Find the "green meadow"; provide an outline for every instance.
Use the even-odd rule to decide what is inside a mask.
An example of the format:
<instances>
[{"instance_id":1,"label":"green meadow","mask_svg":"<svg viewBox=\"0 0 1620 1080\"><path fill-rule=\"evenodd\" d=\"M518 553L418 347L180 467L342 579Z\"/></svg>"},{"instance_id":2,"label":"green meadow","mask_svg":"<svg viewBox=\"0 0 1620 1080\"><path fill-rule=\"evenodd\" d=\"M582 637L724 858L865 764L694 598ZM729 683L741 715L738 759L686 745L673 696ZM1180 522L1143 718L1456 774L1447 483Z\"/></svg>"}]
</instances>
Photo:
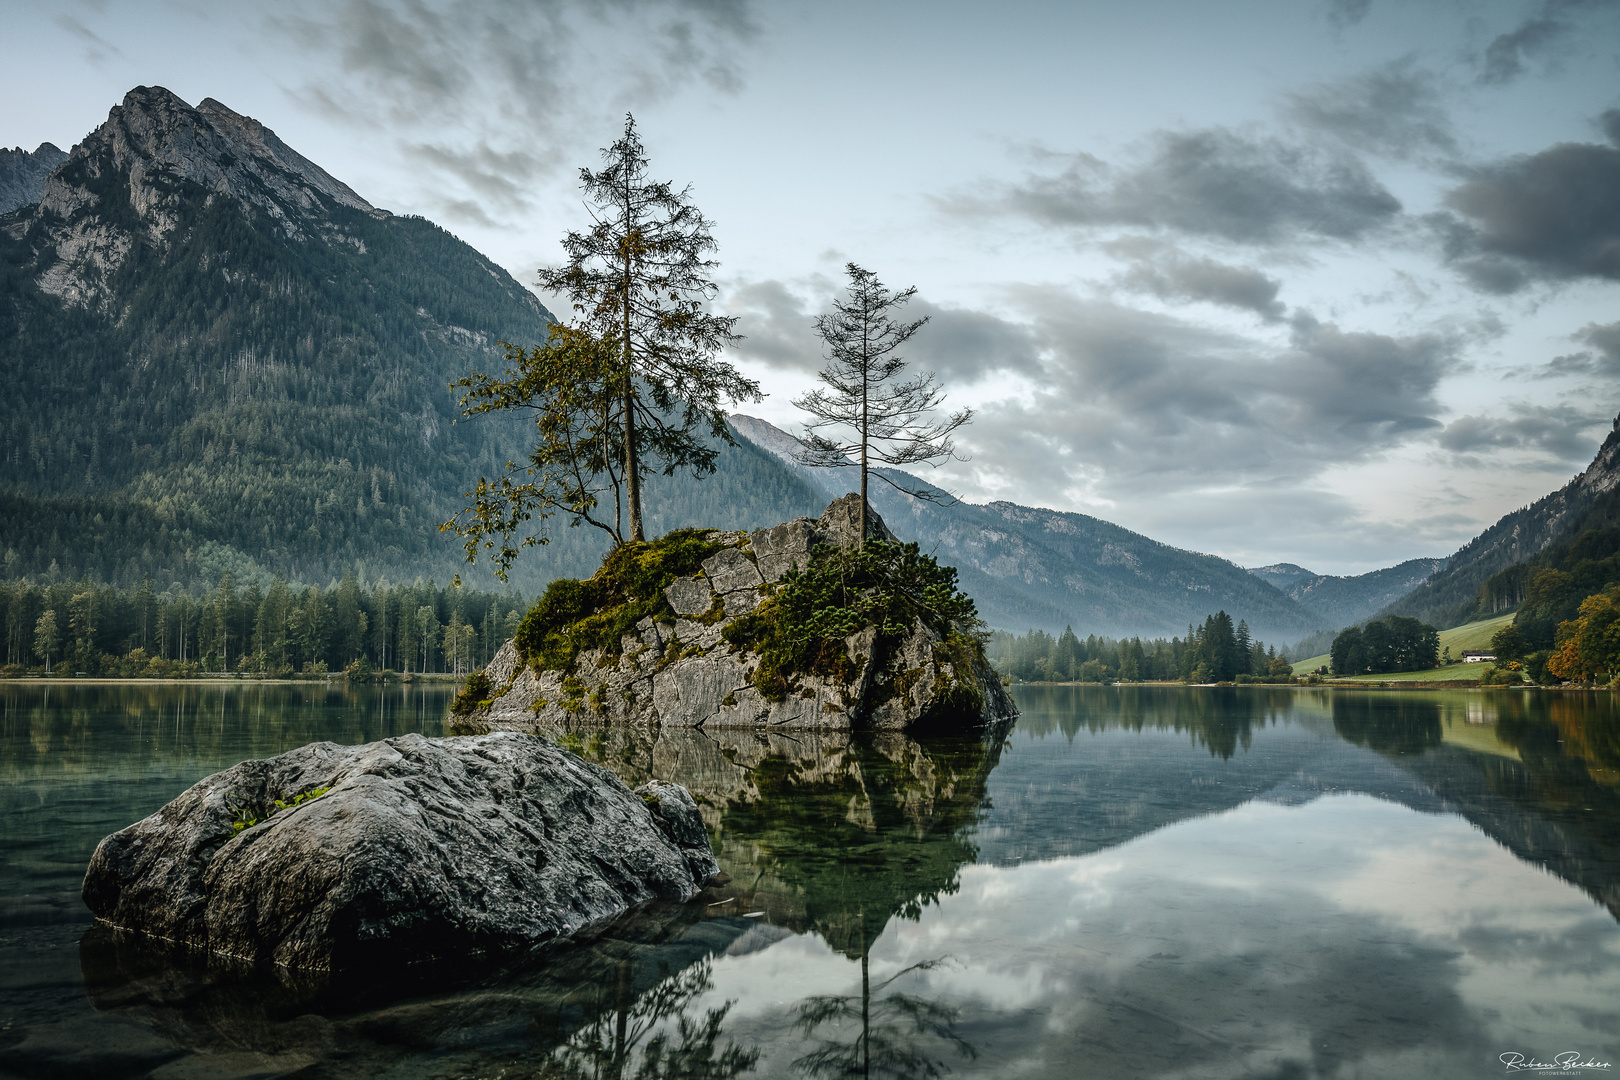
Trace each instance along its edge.
<instances>
[{"instance_id":1,"label":"green meadow","mask_svg":"<svg viewBox=\"0 0 1620 1080\"><path fill-rule=\"evenodd\" d=\"M1507 614L1490 619L1479 621L1440 631L1439 638L1442 654L1449 648L1451 657L1459 658L1464 650L1488 649L1492 637L1498 630L1512 622L1513 614ZM1423 671L1356 676L1347 681L1374 682L1442 682L1477 683L1488 664L1467 664L1455 663L1445 667ZM1295 674L1304 674L1330 662L1329 654L1324 654L1296 662L1292 669Z\"/></svg>"}]
</instances>

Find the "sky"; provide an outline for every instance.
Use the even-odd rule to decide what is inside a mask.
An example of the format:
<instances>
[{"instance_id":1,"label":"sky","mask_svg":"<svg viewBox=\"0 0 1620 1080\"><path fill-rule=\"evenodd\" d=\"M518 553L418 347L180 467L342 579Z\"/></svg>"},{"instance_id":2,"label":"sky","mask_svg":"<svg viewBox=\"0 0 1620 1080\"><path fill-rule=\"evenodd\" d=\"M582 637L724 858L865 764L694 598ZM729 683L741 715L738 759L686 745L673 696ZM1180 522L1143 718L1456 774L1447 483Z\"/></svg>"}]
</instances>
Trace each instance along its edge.
<instances>
[{"instance_id":1,"label":"sky","mask_svg":"<svg viewBox=\"0 0 1620 1080\"><path fill-rule=\"evenodd\" d=\"M718 310L738 317L734 359L767 394L735 409L793 430L805 416L793 406L824 362L812 322L841 292L853 261L896 290L917 287L908 312L930 318L904 356L944 385L947 407L975 410L952 462L923 476L970 501L1005 500L1095 515L1165 542L1255 566L1284 561L1343 575L1454 551L1499 517L1563 485L1588 463L1620 412L1620 0L1039 3L774 3L749 0L287 0L276 5L180 0L54 0L7 7L0 42L0 145L72 147L135 85L163 85L193 104L208 96L258 120L375 205L436 220L532 286L538 269L562 261L561 236L588 221L577 180L633 113L656 177L679 185L716 225Z\"/></svg>"}]
</instances>

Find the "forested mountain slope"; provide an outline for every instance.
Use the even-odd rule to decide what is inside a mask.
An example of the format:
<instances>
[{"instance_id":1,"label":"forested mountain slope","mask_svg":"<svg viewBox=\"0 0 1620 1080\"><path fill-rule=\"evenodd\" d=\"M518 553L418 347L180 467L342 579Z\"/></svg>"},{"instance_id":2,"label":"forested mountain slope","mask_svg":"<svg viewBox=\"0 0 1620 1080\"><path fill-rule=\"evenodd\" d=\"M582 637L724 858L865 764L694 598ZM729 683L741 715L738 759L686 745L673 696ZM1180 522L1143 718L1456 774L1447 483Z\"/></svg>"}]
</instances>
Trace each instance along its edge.
<instances>
[{"instance_id":1,"label":"forested mountain slope","mask_svg":"<svg viewBox=\"0 0 1620 1080\"><path fill-rule=\"evenodd\" d=\"M1385 609L1385 613L1414 616L1444 629L1489 613L1492 600L1480 597L1481 586L1497 572L1525 561L1558 543L1573 541L1583 529L1616 523L1620 489L1620 417L1587 469L1562 488L1502 518L1450 557L1445 568ZM1497 597L1496 603L1510 608L1516 602Z\"/></svg>"},{"instance_id":2,"label":"forested mountain slope","mask_svg":"<svg viewBox=\"0 0 1620 1080\"><path fill-rule=\"evenodd\" d=\"M1445 558L1417 558L1390 567L1355 576L1338 576L1317 574L1291 563L1252 568L1248 571L1265 580L1320 617L1323 626L1334 630L1356 624L1408 593L1446 565Z\"/></svg>"},{"instance_id":3,"label":"forested mountain slope","mask_svg":"<svg viewBox=\"0 0 1620 1080\"><path fill-rule=\"evenodd\" d=\"M459 422L451 381L473 370L499 370L502 339L528 344L543 338L550 315L530 293L498 266L430 221L380 211L255 122L209 99L194 108L161 87L136 89L48 175L37 202L0 217L0 378L0 547L8 576L96 576L115 583L211 585L221 570L325 583L357 563L366 578L448 577L465 568L456 538L438 531L479 475L493 475L524 450L529 432L515 416ZM729 451L722 476L703 482L658 478L648 487L649 526L659 529L701 520L726 527L771 523L820 509L818 494L756 450ZM559 574L589 574L601 553L598 539L563 527L555 545L522 559L513 583L530 591Z\"/></svg>"},{"instance_id":4,"label":"forested mountain slope","mask_svg":"<svg viewBox=\"0 0 1620 1080\"><path fill-rule=\"evenodd\" d=\"M1248 623L1254 636L1270 641L1291 641L1327 627L1318 617L1268 583L1227 560L1171 547L1099 519L1005 502L977 505L958 501L932 502L908 496L875 479L869 486L870 501L897 535L917 542L960 571L964 588L978 600L982 615L995 627L1017 631L1032 628L1057 632L1070 624L1082 634L1165 636L1185 634L1190 623L1202 624L1207 615L1221 609ZM811 470L792 463L797 444L788 435L762 420L733 415L735 429L791 465L805 480L820 484L829 496L843 494L845 487L859 484L856 470ZM890 475L913 490L930 489L922 480L893 470Z\"/></svg>"}]
</instances>

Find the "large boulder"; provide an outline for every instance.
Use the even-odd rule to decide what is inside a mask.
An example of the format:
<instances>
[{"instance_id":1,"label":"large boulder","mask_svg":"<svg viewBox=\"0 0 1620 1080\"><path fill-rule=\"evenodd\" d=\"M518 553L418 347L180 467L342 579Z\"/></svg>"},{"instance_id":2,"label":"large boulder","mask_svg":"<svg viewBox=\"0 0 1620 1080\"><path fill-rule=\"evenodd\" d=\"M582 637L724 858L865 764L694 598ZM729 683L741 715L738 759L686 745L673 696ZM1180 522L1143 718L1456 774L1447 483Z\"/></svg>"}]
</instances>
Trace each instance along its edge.
<instances>
[{"instance_id":1,"label":"large boulder","mask_svg":"<svg viewBox=\"0 0 1620 1080\"><path fill-rule=\"evenodd\" d=\"M499 956L571 934L653 900L688 901L719 873L696 806L684 787L655 781L633 791L611 773L530 734L499 733L436 739L413 734L357 747L318 742L267 760L247 761L202 780L151 816L101 841L82 886L86 905L104 923L247 961L325 972Z\"/></svg>"},{"instance_id":2,"label":"large boulder","mask_svg":"<svg viewBox=\"0 0 1620 1080\"><path fill-rule=\"evenodd\" d=\"M760 655L724 639L726 628L758 607L790 569L804 569L817 545L851 547L859 537L859 495L849 495L830 504L818 520L803 518L752 532L712 532L706 538L720 548L695 573L676 577L663 591L671 618L645 617L613 647L585 651L567 670L528 663L513 640L506 643L477 680L491 696L463 702L453 721L467 730L549 730L582 719L604 725L918 731L947 713L960 724L963 710L947 707L966 699L983 702L971 723L990 726L1013 719L1018 711L978 645L944 637L917 620L900 640L879 644L870 628L846 638L850 680L805 673L787 696L767 696L752 680ZM896 542L882 519L869 509L866 518L866 537Z\"/></svg>"}]
</instances>

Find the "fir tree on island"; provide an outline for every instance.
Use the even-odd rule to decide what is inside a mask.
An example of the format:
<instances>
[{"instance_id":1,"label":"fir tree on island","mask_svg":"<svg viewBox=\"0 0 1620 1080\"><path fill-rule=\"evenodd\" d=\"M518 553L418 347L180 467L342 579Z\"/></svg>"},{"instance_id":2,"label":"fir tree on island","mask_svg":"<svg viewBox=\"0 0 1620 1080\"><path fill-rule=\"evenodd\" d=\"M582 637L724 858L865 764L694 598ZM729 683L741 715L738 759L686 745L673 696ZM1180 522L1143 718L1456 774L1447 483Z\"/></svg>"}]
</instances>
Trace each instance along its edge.
<instances>
[{"instance_id":1,"label":"fir tree on island","mask_svg":"<svg viewBox=\"0 0 1620 1080\"><path fill-rule=\"evenodd\" d=\"M793 405L811 414L800 462L814 468L840 468L858 465L862 514L860 535L864 544L868 481L873 460L893 466L934 463L953 456L952 433L971 420L972 410L962 410L941 421L929 417L943 401L943 392L932 372L904 378L906 363L896 352L928 322L927 317L905 322L898 312L916 292L916 287L893 293L871 272L850 261L847 265L847 297L834 302L834 312L818 317L814 325L827 350L827 363L817 377L825 385L796 398ZM934 499L934 492L910 490L879 473L878 477L910 496ZM844 437L836 440L823 433L829 429L844 429Z\"/></svg>"}]
</instances>

